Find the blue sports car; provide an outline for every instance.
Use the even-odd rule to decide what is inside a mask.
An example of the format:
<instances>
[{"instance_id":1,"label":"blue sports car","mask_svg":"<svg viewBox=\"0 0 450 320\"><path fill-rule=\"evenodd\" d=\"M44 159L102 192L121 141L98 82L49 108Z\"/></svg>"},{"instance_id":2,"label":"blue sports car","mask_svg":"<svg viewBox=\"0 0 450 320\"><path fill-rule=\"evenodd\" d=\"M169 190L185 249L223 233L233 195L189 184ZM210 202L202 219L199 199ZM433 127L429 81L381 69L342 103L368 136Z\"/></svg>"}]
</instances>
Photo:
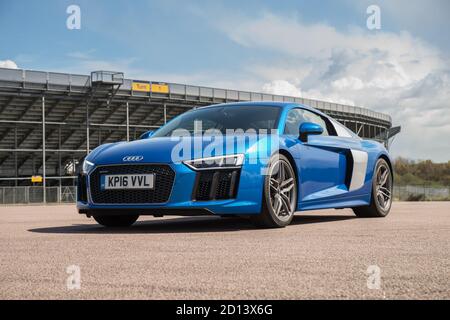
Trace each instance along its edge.
<instances>
[{"instance_id":1,"label":"blue sports car","mask_svg":"<svg viewBox=\"0 0 450 320\"><path fill-rule=\"evenodd\" d=\"M191 215L248 216L258 225L266 227L285 227L291 222L296 211L332 208L352 208L357 217L385 217L391 209L393 180L391 160L385 147L378 142L362 139L337 121L317 110L300 104L271 102L250 102L214 105L189 111L175 118L154 132L146 132L136 141L105 144L94 149L85 159L79 171L77 206L79 213L92 217L99 223L108 227L130 226L142 215Z\"/></svg>"}]
</instances>

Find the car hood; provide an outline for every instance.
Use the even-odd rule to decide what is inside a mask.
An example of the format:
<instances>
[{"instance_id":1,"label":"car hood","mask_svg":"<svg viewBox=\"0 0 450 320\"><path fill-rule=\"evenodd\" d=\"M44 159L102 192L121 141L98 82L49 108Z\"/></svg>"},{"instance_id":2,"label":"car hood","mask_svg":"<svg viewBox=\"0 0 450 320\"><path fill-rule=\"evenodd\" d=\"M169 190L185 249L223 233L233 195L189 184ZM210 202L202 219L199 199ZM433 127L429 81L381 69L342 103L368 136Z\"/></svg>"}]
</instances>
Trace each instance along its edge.
<instances>
[{"instance_id":1,"label":"car hood","mask_svg":"<svg viewBox=\"0 0 450 320\"><path fill-rule=\"evenodd\" d=\"M264 157L267 153L268 140L272 145L276 145L274 136L255 136L231 136L216 138L218 137L185 137L181 139L166 137L158 137L128 142L121 142L102 145L93 150L86 159L96 164L139 163L175 163L187 160L205 157L214 156L243 153L251 157L257 157Z\"/></svg>"}]
</instances>

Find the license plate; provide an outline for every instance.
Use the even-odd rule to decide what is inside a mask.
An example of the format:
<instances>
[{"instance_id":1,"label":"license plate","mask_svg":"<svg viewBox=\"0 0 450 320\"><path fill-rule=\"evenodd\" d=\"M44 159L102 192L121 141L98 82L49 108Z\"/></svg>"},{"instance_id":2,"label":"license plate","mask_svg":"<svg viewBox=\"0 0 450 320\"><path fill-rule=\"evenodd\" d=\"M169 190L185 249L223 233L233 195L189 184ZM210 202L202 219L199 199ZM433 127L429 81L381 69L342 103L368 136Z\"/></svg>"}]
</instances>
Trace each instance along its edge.
<instances>
[{"instance_id":1,"label":"license plate","mask_svg":"<svg viewBox=\"0 0 450 320\"><path fill-rule=\"evenodd\" d=\"M154 189L154 174L132 174L130 175L101 175L101 190L136 189Z\"/></svg>"}]
</instances>

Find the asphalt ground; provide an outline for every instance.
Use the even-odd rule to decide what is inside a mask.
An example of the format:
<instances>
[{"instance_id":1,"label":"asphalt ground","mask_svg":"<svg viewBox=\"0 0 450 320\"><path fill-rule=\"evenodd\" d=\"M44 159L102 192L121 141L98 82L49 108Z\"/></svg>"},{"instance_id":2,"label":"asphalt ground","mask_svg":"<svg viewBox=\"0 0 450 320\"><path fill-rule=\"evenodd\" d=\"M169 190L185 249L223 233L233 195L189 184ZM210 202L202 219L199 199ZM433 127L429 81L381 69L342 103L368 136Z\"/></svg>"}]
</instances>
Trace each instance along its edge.
<instances>
[{"instance_id":1,"label":"asphalt ground","mask_svg":"<svg viewBox=\"0 0 450 320\"><path fill-rule=\"evenodd\" d=\"M283 229L256 229L246 219L211 217L142 217L132 228L112 230L97 225L94 220L78 214L73 205L49 206L22 206L0 207L0 299L275 299L450 299L450 202L395 202L389 217L382 219L357 219L350 210L328 210L297 213L291 226Z\"/></svg>"}]
</instances>

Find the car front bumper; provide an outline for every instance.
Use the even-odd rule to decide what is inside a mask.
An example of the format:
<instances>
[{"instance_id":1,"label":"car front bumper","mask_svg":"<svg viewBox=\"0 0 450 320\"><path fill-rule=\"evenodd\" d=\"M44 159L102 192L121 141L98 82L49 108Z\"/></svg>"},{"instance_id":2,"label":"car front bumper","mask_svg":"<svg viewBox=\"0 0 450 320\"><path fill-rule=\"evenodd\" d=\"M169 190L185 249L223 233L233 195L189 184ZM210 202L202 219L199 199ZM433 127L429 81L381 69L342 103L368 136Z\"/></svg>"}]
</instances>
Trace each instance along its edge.
<instances>
[{"instance_id":1,"label":"car front bumper","mask_svg":"<svg viewBox=\"0 0 450 320\"><path fill-rule=\"evenodd\" d=\"M168 164L175 174L170 195L165 203L101 203L103 204L94 203L91 191L91 175L95 168L86 176L84 186L79 177L79 182L77 206L79 213L90 215L136 214L143 215L153 215L157 216L166 215L194 215L213 214L217 215L238 214L259 214L261 210L262 192L264 176L261 175L261 166L253 164L244 164L240 170L239 178L236 189L233 193L232 198L226 199L214 199L214 196L209 200L198 199L197 188L199 188L199 171L194 171L181 163L176 164ZM85 199L80 199L83 191L85 194ZM158 188L157 181L154 188ZM147 164L150 166L155 164Z\"/></svg>"}]
</instances>

